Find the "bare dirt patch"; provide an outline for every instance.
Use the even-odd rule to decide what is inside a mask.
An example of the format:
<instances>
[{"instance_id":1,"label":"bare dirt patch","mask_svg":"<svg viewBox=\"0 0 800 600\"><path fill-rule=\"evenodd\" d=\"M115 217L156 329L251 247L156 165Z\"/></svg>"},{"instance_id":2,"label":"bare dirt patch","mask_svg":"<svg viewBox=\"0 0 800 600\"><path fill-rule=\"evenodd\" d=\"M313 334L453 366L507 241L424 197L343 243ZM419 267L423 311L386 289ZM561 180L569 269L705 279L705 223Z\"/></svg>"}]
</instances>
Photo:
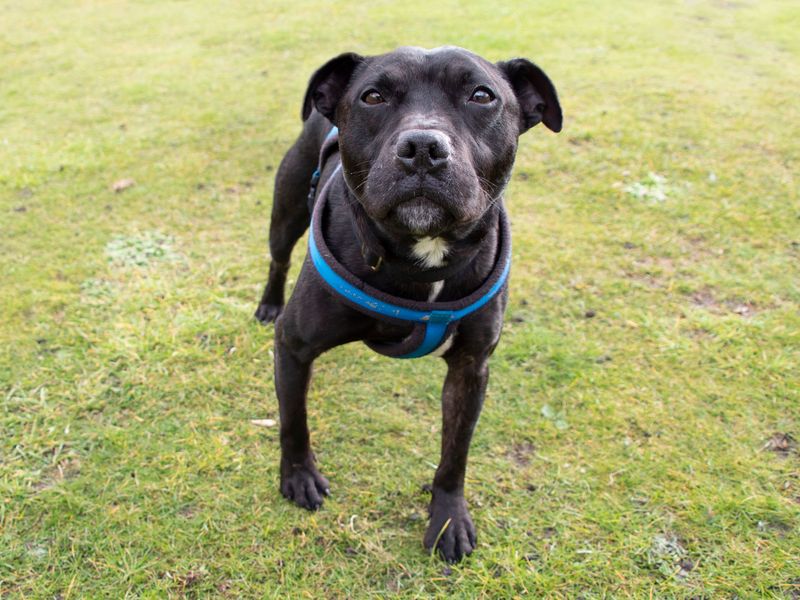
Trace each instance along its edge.
<instances>
[{"instance_id":1,"label":"bare dirt patch","mask_svg":"<svg viewBox=\"0 0 800 600\"><path fill-rule=\"evenodd\" d=\"M59 461L56 465L49 469L44 473L42 478L33 485L33 489L37 491L42 491L53 487L65 481L76 477L80 472L80 461L76 458L70 458Z\"/></svg>"},{"instance_id":2,"label":"bare dirt patch","mask_svg":"<svg viewBox=\"0 0 800 600\"><path fill-rule=\"evenodd\" d=\"M517 466L524 467L530 464L531 460L531 457L535 451L535 445L527 440L519 443L516 443L508 450L507 455Z\"/></svg>"},{"instance_id":3,"label":"bare dirt patch","mask_svg":"<svg viewBox=\"0 0 800 600\"><path fill-rule=\"evenodd\" d=\"M705 308L717 308L720 306L710 288L704 288L691 295L691 300L694 305Z\"/></svg>"},{"instance_id":4,"label":"bare dirt patch","mask_svg":"<svg viewBox=\"0 0 800 600\"><path fill-rule=\"evenodd\" d=\"M692 304L705 309L715 314L734 314L744 317L751 317L757 314L761 309L755 302L747 299L732 299L720 300L712 288L705 287L693 293L690 297Z\"/></svg>"},{"instance_id":5,"label":"bare dirt patch","mask_svg":"<svg viewBox=\"0 0 800 600\"><path fill-rule=\"evenodd\" d=\"M791 434L786 433L776 432L764 443L762 450L773 452L781 456L787 456L797 451L797 442Z\"/></svg>"}]
</instances>

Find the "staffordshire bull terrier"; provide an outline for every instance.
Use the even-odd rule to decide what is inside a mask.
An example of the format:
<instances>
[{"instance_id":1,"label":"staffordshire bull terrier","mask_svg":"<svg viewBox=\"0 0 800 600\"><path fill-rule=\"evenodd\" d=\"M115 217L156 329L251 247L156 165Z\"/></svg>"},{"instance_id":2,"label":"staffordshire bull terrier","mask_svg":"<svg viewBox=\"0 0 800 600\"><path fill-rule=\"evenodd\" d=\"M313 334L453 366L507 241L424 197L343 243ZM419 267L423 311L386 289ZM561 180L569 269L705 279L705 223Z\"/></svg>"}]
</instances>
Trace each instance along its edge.
<instances>
[{"instance_id":1,"label":"staffordshire bull terrier","mask_svg":"<svg viewBox=\"0 0 800 600\"><path fill-rule=\"evenodd\" d=\"M326 350L359 339L384 355L407 359L431 353L444 357L448 368L443 387L441 457L433 479L429 525L423 539L424 546L452 563L473 552L477 535L464 498L465 471L470 441L482 406L489 373L488 360L499 340L507 298L507 278L510 261L510 237L502 197L511 175L519 135L541 122L555 133L562 129L562 114L554 85L541 69L522 57L495 64L461 48L447 47L430 50L406 47L376 57L345 53L330 60L311 76L302 109L303 131L283 159L276 175L269 236L271 260L268 280L255 316L263 323L275 321L275 384L280 413L280 490L284 496L305 509L320 508L330 485L315 465L306 418L306 397L313 361ZM309 250L288 303L284 307L284 289L293 245L310 225Z\"/></svg>"}]
</instances>

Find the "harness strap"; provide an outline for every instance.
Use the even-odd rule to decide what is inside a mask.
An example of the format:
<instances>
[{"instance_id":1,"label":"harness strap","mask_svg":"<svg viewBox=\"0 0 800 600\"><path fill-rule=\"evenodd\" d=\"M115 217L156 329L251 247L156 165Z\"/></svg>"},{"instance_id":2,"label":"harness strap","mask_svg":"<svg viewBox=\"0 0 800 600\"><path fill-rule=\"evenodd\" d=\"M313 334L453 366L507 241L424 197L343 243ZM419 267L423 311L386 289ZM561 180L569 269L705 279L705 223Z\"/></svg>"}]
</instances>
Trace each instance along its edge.
<instances>
[{"instance_id":1,"label":"harness strap","mask_svg":"<svg viewBox=\"0 0 800 600\"><path fill-rule=\"evenodd\" d=\"M316 197L318 185L325 163L330 156L338 149L338 127L333 127L329 132L323 142L320 151L317 168L312 175L310 182L309 192L307 198L307 202L309 213L313 213L313 209Z\"/></svg>"},{"instance_id":2,"label":"harness strap","mask_svg":"<svg viewBox=\"0 0 800 600\"><path fill-rule=\"evenodd\" d=\"M326 244L324 237L323 221L331 187L336 182L345 185L341 172L339 164L321 191L313 209L309 239L309 252L313 266L326 286L345 303L355 309L374 318L397 323L414 323L413 331L398 343L366 342L369 347L384 355L400 358L416 358L430 353L442 344L459 320L485 306L505 286L510 268L511 256L510 231L504 210L499 210L499 249L497 261L486 281L474 292L461 300L449 302L419 302L389 295L370 286L350 273L335 257Z\"/></svg>"}]
</instances>

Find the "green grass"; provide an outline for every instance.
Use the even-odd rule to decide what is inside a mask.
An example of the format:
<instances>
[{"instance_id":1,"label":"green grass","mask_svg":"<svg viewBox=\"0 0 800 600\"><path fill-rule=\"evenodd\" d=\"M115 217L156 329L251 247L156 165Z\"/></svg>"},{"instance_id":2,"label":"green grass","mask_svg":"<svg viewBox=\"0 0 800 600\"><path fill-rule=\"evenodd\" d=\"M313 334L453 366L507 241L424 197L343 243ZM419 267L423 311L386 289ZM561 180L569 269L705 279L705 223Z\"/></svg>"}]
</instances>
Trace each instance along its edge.
<instances>
[{"instance_id":1,"label":"green grass","mask_svg":"<svg viewBox=\"0 0 800 600\"><path fill-rule=\"evenodd\" d=\"M0 5L0 300L0 598L314 597L795 598L800 597L800 454L786 434L800 440L800 209L796 184L800 153L800 10L796 2L476 2L330 3L280 0L265 2L58 2L35 0ZM523 137L507 201L516 239L508 318L470 458L467 495L480 536L476 554L452 568L422 553L428 483L438 457L441 360L389 361L355 344L319 359L310 396L310 417L317 453L335 494L317 514L296 510L277 493L277 429L253 426L250 419L278 418L272 378L272 332L250 318L266 275L266 233L274 169L299 129L300 102L310 72L339 51L378 53L402 44L465 46L491 59L530 56L550 74L562 97L566 129L558 137L539 127ZM128 177L135 185L115 194L112 184Z\"/></svg>"}]
</instances>

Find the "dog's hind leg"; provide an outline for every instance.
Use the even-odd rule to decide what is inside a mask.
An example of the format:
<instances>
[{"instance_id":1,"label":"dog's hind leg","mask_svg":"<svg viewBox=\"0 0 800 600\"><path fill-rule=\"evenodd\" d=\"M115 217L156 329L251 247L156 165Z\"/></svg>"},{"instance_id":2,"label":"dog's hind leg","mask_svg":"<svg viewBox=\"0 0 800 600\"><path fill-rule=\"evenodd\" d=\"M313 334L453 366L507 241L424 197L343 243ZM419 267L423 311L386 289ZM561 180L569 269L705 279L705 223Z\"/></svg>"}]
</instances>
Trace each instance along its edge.
<instances>
[{"instance_id":1,"label":"dog's hind leg","mask_svg":"<svg viewBox=\"0 0 800 600\"><path fill-rule=\"evenodd\" d=\"M255 316L261 322L266 324L275 320L283 309L285 285L293 247L308 227L310 218L307 202L311 177L317 165L318 146L312 143L304 134L285 155L276 174L269 235L269 243L271 259L268 279Z\"/></svg>"}]
</instances>

